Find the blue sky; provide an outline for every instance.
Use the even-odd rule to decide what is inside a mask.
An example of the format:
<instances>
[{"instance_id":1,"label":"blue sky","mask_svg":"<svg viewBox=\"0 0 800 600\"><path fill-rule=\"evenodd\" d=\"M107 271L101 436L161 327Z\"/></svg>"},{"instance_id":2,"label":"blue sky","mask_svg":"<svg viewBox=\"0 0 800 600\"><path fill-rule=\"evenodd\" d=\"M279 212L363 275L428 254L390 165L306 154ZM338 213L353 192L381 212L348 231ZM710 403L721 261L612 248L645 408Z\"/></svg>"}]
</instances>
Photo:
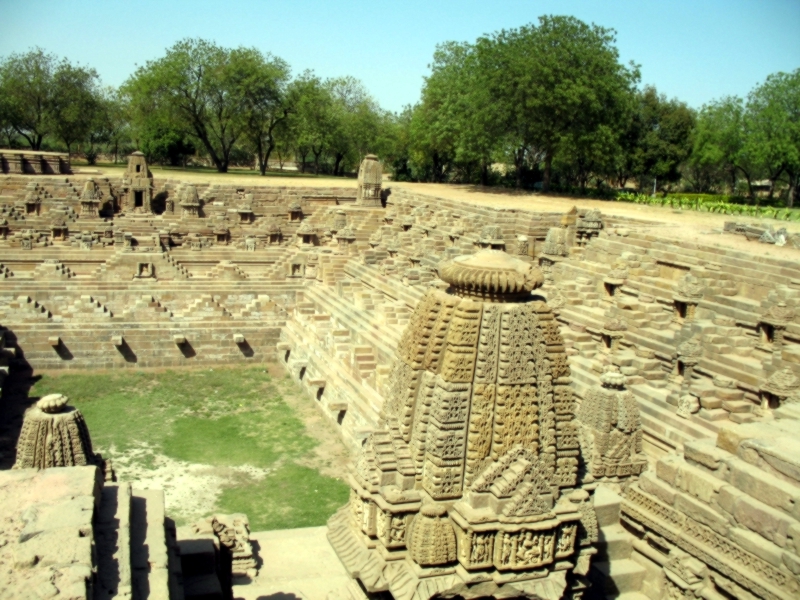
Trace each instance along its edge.
<instances>
[{"instance_id":1,"label":"blue sky","mask_svg":"<svg viewBox=\"0 0 800 600\"><path fill-rule=\"evenodd\" d=\"M642 84L650 84L694 107L729 94L744 96L770 73L800 68L800 0L635 0L486 1L408 0L389 2L286 0L279 2L267 0L191 1L119 0L0 0L0 57L37 46L95 68L105 84L120 85L139 65L163 55L165 48L184 37L204 37L224 46L253 46L286 59L296 74L310 68L323 77L352 75L360 79L385 109L396 110L417 101L436 44L449 40L473 41L480 35L533 22L542 14L564 14L615 29L621 60L641 64Z\"/></svg>"}]
</instances>

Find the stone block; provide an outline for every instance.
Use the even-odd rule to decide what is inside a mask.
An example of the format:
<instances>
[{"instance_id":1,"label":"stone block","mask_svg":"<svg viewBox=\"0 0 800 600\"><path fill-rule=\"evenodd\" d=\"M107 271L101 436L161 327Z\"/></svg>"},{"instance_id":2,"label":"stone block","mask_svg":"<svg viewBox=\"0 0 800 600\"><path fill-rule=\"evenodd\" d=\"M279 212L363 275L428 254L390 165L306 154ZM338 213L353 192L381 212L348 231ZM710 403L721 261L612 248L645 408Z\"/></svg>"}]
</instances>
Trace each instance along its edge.
<instances>
[{"instance_id":1,"label":"stone block","mask_svg":"<svg viewBox=\"0 0 800 600\"><path fill-rule=\"evenodd\" d=\"M735 500L733 508L733 516L739 524L757 533L763 537L781 547L785 547L791 525L795 522L788 515L746 495L742 495Z\"/></svg>"},{"instance_id":2,"label":"stone block","mask_svg":"<svg viewBox=\"0 0 800 600\"><path fill-rule=\"evenodd\" d=\"M52 336L48 337L48 343L51 347L55 347L54 348L59 346L61 342L61 340L59 336Z\"/></svg>"},{"instance_id":3,"label":"stone block","mask_svg":"<svg viewBox=\"0 0 800 600\"><path fill-rule=\"evenodd\" d=\"M651 471L645 471L640 477L638 482L641 489L646 492L656 497L663 502L670 505L673 504L677 493L675 489L661 480Z\"/></svg>"},{"instance_id":4,"label":"stone block","mask_svg":"<svg viewBox=\"0 0 800 600\"><path fill-rule=\"evenodd\" d=\"M730 470L728 482L747 494L771 507L779 509L789 514L797 515L799 510L800 492L799 488L739 459L734 458L728 461Z\"/></svg>"},{"instance_id":5,"label":"stone block","mask_svg":"<svg viewBox=\"0 0 800 600\"><path fill-rule=\"evenodd\" d=\"M181 345L185 344L187 340L186 339L185 335L181 334L177 334L173 335L173 342L177 345Z\"/></svg>"},{"instance_id":6,"label":"stone block","mask_svg":"<svg viewBox=\"0 0 800 600\"><path fill-rule=\"evenodd\" d=\"M659 459L656 464L656 473L659 478L670 484L674 484L680 462L680 458L678 456L670 454Z\"/></svg>"},{"instance_id":7,"label":"stone block","mask_svg":"<svg viewBox=\"0 0 800 600\"><path fill-rule=\"evenodd\" d=\"M597 486L594 496L594 507L598 523L600 527L617 524L619 520L621 497L609 487L604 485Z\"/></svg>"},{"instance_id":8,"label":"stone block","mask_svg":"<svg viewBox=\"0 0 800 600\"><path fill-rule=\"evenodd\" d=\"M726 535L730 525L728 521L723 515L704 503L684 493L678 493L675 499L674 507L678 511L700 523L709 527L713 530L721 535Z\"/></svg>"},{"instance_id":9,"label":"stone block","mask_svg":"<svg viewBox=\"0 0 800 600\"><path fill-rule=\"evenodd\" d=\"M684 445L684 456L687 461L697 463L709 469L714 470L719 468L722 460L726 457L731 455L716 446L714 440L704 439L688 441Z\"/></svg>"},{"instance_id":10,"label":"stone block","mask_svg":"<svg viewBox=\"0 0 800 600\"><path fill-rule=\"evenodd\" d=\"M757 533L736 527L732 527L729 532L729 538L745 550L759 557L775 566L780 569L783 561L783 551L779 547L765 539Z\"/></svg>"},{"instance_id":11,"label":"stone block","mask_svg":"<svg viewBox=\"0 0 800 600\"><path fill-rule=\"evenodd\" d=\"M679 465L677 474L674 483L675 487L700 500L708 504L713 503L719 490L725 483L713 475L696 467L691 466L687 462Z\"/></svg>"},{"instance_id":12,"label":"stone block","mask_svg":"<svg viewBox=\"0 0 800 600\"><path fill-rule=\"evenodd\" d=\"M719 507L733 516L735 503L739 497L745 494L731 485L725 485L721 487L717 496L717 503Z\"/></svg>"},{"instance_id":13,"label":"stone block","mask_svg":"<svg viewBox=\"0 0 800 600\"><path fill-rule=\"evenodd\" d=\"M124 340L123 336L119 335L114 335L116 336L112 336L111 340L114 346L119 347L123 346Z\"/></svg>"},{"instance_id":14,"label":"stone block","mask_svg":"<svg viewBox=\"0 0 800 600\"><path fill-rule=\"evenodd\" d=\"M244 344L245 342L245 337L243 334L239 333L235 333L233 336L234 342L237 344Z\"/></svg>"}]
</instances>

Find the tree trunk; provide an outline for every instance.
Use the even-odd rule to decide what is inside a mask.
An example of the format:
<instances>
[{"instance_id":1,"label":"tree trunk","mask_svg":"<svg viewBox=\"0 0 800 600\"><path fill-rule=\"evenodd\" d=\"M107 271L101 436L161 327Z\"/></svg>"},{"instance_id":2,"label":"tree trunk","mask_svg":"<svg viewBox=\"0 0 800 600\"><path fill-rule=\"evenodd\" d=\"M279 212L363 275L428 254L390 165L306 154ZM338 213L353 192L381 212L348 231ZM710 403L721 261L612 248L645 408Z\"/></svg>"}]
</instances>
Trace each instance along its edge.
<instances>
[{"instance_id":1,"label":"tree trunk","mask_svg":"<svg viewBox=\"0 0 800 600\"><path fill-rule=\"evenodd\" d=\"M334 176L339 175L339 170L340 164L343 158L343 154L339 153L336 153L335 157L335 161L333 174Z\"/></svg>"},{"instance_id":2,"label":"tree trunk","mask_svg":"<svg viewBox=\"0 0 800 600\"><path fill-rule=\"evenodd\" d=\"M264 169L263 169L261 174L264 176L268 167L270 155L273 150L274 146L273 144L268 144L265 152L263 164L264 164Z\"/></svg>"},{"instance_id":3,"label":"tree trunk","mask_svg":"<svg viewBox=\"0 0 800 600\"><path fill-rule=\"evenodd\" d=\"M481 168L480 182L482 186L489 186L489 181L488 164L484 163Z\"/></svg>"},{"instance_id":4,"label":"tree trunk","mask_svg":"<svg viewBox=\"0 0 800 600\"><path fill-rule=\"evenodd\" d=\"M543 179L542 190L545 193L549 191L551 181L552 163L552 153L549 149L545 156L545 167Z\"/></svg>"}]
</instances>

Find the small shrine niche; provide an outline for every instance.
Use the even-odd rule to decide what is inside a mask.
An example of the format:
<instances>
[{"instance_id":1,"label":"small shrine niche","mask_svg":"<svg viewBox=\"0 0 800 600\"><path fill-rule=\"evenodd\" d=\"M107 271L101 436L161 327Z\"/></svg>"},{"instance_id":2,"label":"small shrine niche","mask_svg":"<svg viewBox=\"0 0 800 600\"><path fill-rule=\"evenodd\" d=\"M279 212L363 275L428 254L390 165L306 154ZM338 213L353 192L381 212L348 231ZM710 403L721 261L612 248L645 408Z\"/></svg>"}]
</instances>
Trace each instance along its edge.
<instances>
[{"instance_id":1,"label":"small shrine niche","mask_svg":"<svg viewBox=\"0 0 800 600\"><path fill-rule=\"evenodd\" d=\"M299 203L295 202L290 205L288 209L289 217L289 222L301 222L303 219L303 213L302 208Z\"/></svg>"},{"instance_id":2,"label":"small shrine niche","mask_svg":"<svg viewBox=\"0 0 800 600\"><path fill-rule=\"evenodd\" d=\"M155 266L151 263L138 263L137 268L137 273L136 278L146 279L147 278L155 278Z\"/></svg>"},{"instance_id":3,"label":"small shrine niche","mask_svg":"<svg viewBox=\"0 0 800 600\"><path fill-rule=\"evenodd\" d=\"M762 384L759 390L759 395L761 402L761 409L765 411L778 408L786 404L800 404L800 377L790 367L786 367L776 371Z\"/></svg>"},{"instance_id":4,"label":"small shrine niche","mask_svg":"<svg viewBox=\"0 0 800 600\"><path fill-rule=\"evenodd\" d=\"M761 321L758 325L758 334L760 342L762 346L772 346L774 342L775 334L775 329L773 325Z\"/></svg>"},{"instance_id":5,"label":"small shrine niche","mask_svg":"<svg viewBox=\"0 0 800 600\"><path fill-rule=\"evenodd\" d=\"M689 313L688 304L685 302L677 300L674 300L673 304L674 310L674 318L677 323L681 323L685 322Z\"/></svg>"},{"instance_id":6,"label":"small shrine niche","mask_svg":"<svg viewBox=\"0 0 800 600\"><path fill-rule=\"evenodd\" d=\"M230 231L226 228L216 228L213 232L217 244L222 245L227 245L229 241L230 237Z\"/></svg>"},{"instance_id":7,"label":"small shrine niche","mask_svg":"<svg viewBox=\"0 0 800 600\"><path fill-rule=\"evenodd\" d=\"M314 228L306 222L303 222L296 232L297 238L297 244L302 247L309 246L315 246L317 236Z\"/></svg>"},{"instance_id":8,"label":"small shrine niche","mask_svg":"<svg viewBox=\"0 0 800 600\"><path fill-rule=\"evenodd\" d=\"M63 219L58 218L51 225L51 239L54 241L65 241L68 236L68 227Z\"/></svg>"},{"instance_id":9,"label":"small shrine niche","mask_svg":"<svg viewBox=\"0 0 800 600\"><path fill-rule=\"evenodd\" d=\"M241 205L237 210L239 217L239 222L242 224L249 224L255 221L255 217L252 206L253 206L253 194L247 193L249 194L242 194L244 199Z\"/></svg>"},{"instance_id":10,"label":"small shrine niche","mask_svg":"<svg viewBox=\"0 0 800 600\"><path fill-rule=\"evenodd\" d=\"M503 238L501 228L498 226L486 226L482 228L477 244L481 249L505 250L505 242Z\"/></svg>"}]
</instances>

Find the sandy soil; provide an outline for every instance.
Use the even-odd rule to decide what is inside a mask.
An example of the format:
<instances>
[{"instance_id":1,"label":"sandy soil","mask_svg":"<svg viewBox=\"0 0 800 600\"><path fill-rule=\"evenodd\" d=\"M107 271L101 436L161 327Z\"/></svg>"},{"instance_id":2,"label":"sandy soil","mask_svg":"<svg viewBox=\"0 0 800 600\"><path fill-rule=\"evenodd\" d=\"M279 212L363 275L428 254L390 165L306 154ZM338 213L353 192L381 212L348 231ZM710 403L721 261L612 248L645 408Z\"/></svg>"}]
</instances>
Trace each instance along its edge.
<instances>
[{"instance_id":1,"label":"sandy soil","mask_svg":"<svg viewBox=\"0 0 800 600\"><path fill-rule=\"evenodd\" d=\"M219 467L176 460L159 453L145 443L135 448L119 454L113 447L107 450L100 448L101 454L112 458L114 469L118 480L132 482L136 489L162 489L165 494L166 511L178 522L189 523L205 517L213 512L223 487L236 485L244 477L258 481L270 473L272 469L262 469L247 465L240 465L232 467Z\"/></svg>"}]
</instances>

